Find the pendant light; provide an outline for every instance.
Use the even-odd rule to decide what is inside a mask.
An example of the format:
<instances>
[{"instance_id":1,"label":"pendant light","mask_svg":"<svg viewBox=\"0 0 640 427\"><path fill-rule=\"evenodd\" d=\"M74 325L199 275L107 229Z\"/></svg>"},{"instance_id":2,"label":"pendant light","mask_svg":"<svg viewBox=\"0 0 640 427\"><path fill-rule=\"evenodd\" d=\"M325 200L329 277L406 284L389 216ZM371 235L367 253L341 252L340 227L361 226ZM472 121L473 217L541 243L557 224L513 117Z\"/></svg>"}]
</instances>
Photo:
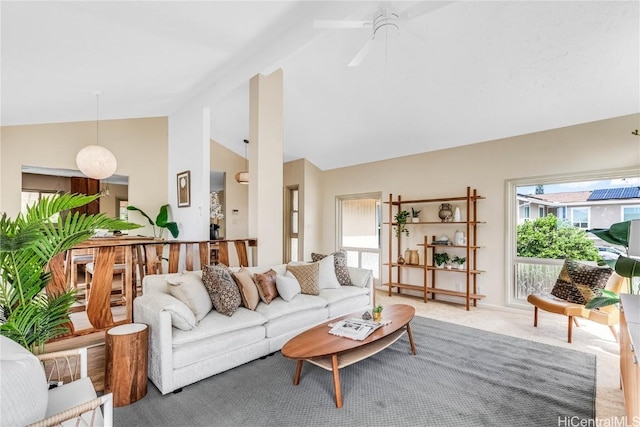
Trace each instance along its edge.
<instances>
[{"instance_id":1,"label":"pendant light","mask_svg":"<svg viewBox=\"0 0 640 427\"><path fill-rule=\"evenodd\" d=\"M249 142L249 141L245 139L244 141L245 145L245 167L244 171L236 173L235 178L237 182L237 183L245 185L249 184L248 160L247 153L247 149Z\"/></svg>"},{"instance_id":2,"label":"pendant light","mask_svg":"<svg viewBox=\"0 0 640 427\"><path fill-rule=\"evenodd\" d=\"M99 180L108 178L115 173L117 166L117 162L115 156L106 148L99 145L99 100L100 92L93 92L96 96L96 144L87 146L81 149L76 156L76 163L80 171L88 177Z\"/></svg>"}]
</instances>

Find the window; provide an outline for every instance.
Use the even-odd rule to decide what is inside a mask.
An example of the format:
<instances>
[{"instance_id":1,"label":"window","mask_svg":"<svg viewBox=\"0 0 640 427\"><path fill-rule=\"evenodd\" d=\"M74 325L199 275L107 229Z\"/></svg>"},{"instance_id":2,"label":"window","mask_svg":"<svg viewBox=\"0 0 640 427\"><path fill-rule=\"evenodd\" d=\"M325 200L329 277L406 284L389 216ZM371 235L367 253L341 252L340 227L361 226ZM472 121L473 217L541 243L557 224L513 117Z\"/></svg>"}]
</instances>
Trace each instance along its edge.
<instances>
[{"instance_id":1,"label":"window","mask_svg":"<svg viewBox=\"0 0 640 427\"><path fill-rule=\"evenodd\" d=\"M628 221L636 219L640 219L640 205L635 205L630 206L623 206L622 209L622 221Z\"/></svg>"},{"instance_id":2,"label":"window","mask_svg":"<svg viewBox=\"0 0 640 427\"><path fill-rule=\"evenodd\" d=\"M506 268L508 305L527 306L526 299L528 294L536 292L549 292L555 283L565 258L570 258L594 264L605 255L611 256L607 250L612 246L585 231L591 228L609 228L613 223L640 218L640 179L637 169L630 168L571 175L560 175L511 180L507 181L506 202L507 236L506 249L507 257ZM529 204L540 214L538 218L530 219Z\"/></svg>"},{"instance_id":3,"label":"window","mask_svg":"<svg viewBox=\"0 0 640 427\"><path fill-rule=\"evenodd\" d=\"M574 227L580 228L585 230L589 228L589 219L590 209L585 207L579 208L571 208L571 222Z\"/></svg>"},{"instance_id":4,"label":"window","mask_svg":"<svg viewBox=\"0 0 640 427\"><path fill-rule=\"evenodd\" d=\"M530 219L530 206L528 205L523 207L523 218L526 220Z\"/></svg>"},{"instance_id":5,"label":"window","mask_svg":"<svg viewBox=\"0 0 640 427\"><path fill-rule=\"evenodd\" d=\"M286 262L294 261L299 261L299 207L299 191L298 186L287 187L286 200L285 199L286 208L285 233L284 246L285 254L284 258Z\"/></svg>"}]
</instances>

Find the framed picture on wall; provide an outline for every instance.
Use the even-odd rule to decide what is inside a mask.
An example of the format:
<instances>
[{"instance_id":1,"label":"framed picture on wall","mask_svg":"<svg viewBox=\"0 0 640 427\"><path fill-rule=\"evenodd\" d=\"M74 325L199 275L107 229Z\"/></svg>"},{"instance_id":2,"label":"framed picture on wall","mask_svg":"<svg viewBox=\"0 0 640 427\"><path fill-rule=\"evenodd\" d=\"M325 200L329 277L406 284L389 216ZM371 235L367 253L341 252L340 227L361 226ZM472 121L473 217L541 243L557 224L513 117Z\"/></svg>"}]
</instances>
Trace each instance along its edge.
<instances>
[{"instance_id":1,"label":"framed picture on wall","mask_svg":"<svg viewBox=\"0 0 640 427\"><path fill-rule=\"evenodd\" d=\"M177 191L178 207L190 207L190 171L185 171L177 174Z\"/></svg>"}]
</instances>

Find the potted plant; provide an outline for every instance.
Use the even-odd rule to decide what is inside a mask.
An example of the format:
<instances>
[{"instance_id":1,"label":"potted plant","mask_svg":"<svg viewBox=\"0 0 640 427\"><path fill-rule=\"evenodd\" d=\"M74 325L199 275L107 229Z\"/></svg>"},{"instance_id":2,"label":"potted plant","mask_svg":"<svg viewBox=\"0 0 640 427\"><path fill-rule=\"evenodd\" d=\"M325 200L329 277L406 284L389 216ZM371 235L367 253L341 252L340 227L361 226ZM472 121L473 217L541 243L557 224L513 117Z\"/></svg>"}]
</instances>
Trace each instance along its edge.
<instances>
[{"instance_id":1,"label":"potted plant","mask_svg":"<svg viewBox=\"0 0 640 427\"><path fill-rule=\"evenodd\" d=\"M57 194L42 199L11 220L5 212L0 219L0 314L3 321L0 325L0 333L15 341L32 352L43 352L45 343L49 340L69 332L69 310L75 299L75 290L71 288L57 293L49 292L45 289L53 277L48 265L52 259L91 237L97 229L120 230L139 229L139 225L107 217L103 214L91 215L71 213L72 209L83 206L97 199L98 195L89 196L78 194ZM50 218L58 214L55 221Z\"/></svg>"},{"instance_id":2,"label":"potted plant","mask_svg":"<svg viewBox=\"0 0 640 427\"><path fill-rule=\"evenodd\" d=\"M464 269L464 265L466 261L466 258L464 257L460 257L456 255L456 256L453 257L452 262L458 265L458 269L462 270Z\"/></svg>"},{"instance_id":3,"label":"potted plant","mask_svg":"<svg viewBox=\"0 0 640 427\"><path fill-rule=\"evenodd\" d=\"M131 205L127 206L127 210L133 211L137 211L147 219L149 223L153 228L154 238L162 239L164 234L164 230L168 229L173 237L177 238L179 234L179 231L177 223L168 221L168 210L169 204L164 204L166 205L161 206L158 214L156 218L155 222L143 211L136 207Z\"/></svg>"},{"instance_id":4,"label":"potted plant","mask_svg":"<svg viewBox=\"0 0 640 427\"><path fill-rule=\"evenodd\" d=\"M421 212L421 210L417 210L412 207L411 210L412 223L413 222L419 222L419 215Z\"/></svg>"},{"instance_id":5,"label":"potted plant","mask_svg":"<svg viewBox=\"0 0 640 427\"><path fill-rule=\"evenodd\" d=\"M377 322L381 321L381 317L383 309L383 307L382 305L378 305L373 307L372 312L373 320Z\"/></svg>"},{"instance_id":6,"label":"potted plant","mask_svg":"<svg viewBox=\"0 0 640 427\"><path fill-rule=\"evenodd\" d=\"M445 252L441 253L435 253L434 256L434 260L436 264L438 267L442 267L443 265L448 263L450 259L449 255Z\"/></svg>"},{"instance_id":7,"label":"potted plant","mask_svg":"<svg viewBox=\"0 0 640 427\"><path fill-rule=\"evenodd\" d=\"M640 276L640 260L621 255L615 260L602 260L597 263L600 265L607 265L613 269L617 274L628 279L628 292L634 295L633 282L633 278ZM630 220L618 223L613 223L609 229L591 229L587 231L595 235L606 242L611 244L623 246L628 253L629 242ZM605 289L599 290L599 295L588 301L585 307L591 309L607 306L620 303L620 299L618 294ZM640 294L640 288L636 291Z\"/></svg>"},{"instance_id":8,"label":"potted plant","mask_svg":"<svg viewBox=\"0 0 640 427\"><path fill-rule=\"evenodd\" d=\"M407 210L404 210L397 212L394 218L397 225L395 229L396 236L399 237L403 232L407 236L409 236L409 231L406 227L407 220L410 214Z\"/></svg>"}]
</instances>

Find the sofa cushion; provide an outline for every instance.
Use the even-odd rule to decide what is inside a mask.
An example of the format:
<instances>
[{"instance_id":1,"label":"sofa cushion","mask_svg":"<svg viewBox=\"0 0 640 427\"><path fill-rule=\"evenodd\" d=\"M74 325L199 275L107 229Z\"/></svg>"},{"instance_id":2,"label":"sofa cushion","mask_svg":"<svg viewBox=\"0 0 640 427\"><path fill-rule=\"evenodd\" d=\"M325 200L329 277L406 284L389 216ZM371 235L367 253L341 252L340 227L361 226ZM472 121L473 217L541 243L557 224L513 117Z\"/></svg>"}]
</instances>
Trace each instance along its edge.
<instances>
[{"instance_id":1,"label":"sofa cushion","mask_svg":"<svg viewBox=\"0 0 640 427\"><path fill-rule=\"evenodd\" d=\"M260 297L258 291L257 286L253 279L253 274L248 269L243 267L232 275L237 284L240 291L243 306L251 310L254 310L260 301Z\"/></svg>"},{"instance_id":2,"label":"sofa cushion","mask_svg":"<svg viewBox=\"0 0 640 427\"><path fill-rule=\"evenodd\" d=\"M288 271L285 276L279 275L276 276L276 285L279 296L285 301L289 302L297 295L301 294L301 288L299 283L295 277L292 273Z\"/></svg>"},{"instance_id":3,"label":"sofa cushion","mask_svg":"<svg viewBox=\"0 0 640 427\"><path fill-rule=\"evenodd\" d=\"M257 289L261 300L266 304L270 304L272 300L278 296L276 284L276 278L277 274L274 270L270 270L264 273L259 273L254 275L254 280L257 286Z\"/></svg>"},{"instance_id":4,"label":"sofa cushion","mask_svg":"<svg viewBox=\"0 0 640 427\"><path fill-rule=\"evenodd\" d=\"M342 287L339 289L324 289L320 290L320 297L326 300L329 305L334 304L340 301L347 300L351 298L363 295L369 295L370 291L368 288L363 288L352 286Z\"/></svg>"},{"instance_id":5,"label":"sofa cushion","mask_svg":"<svg viewBox=\"0 0 640 427\"><path fill-rule=\"evenodd\" d=\"M351 282L353 286L361 287L366 287L372 275L372 271L363 269L349 267L351 268L348 268Z\"/></svg>"},{"instance_id":6,"label":"sofa cushion","mask_svg":"<svg viewBox=\"0 0 640 427\"><path fill-rule=\"evenodd\" d=\"M289 303L278 297L273 300L271 304L267 305L263 304L259 304L255 311L264 316L269 321L298 312L313 309L324 308L327 304L326 300L317 296L302 294L295 296L293 301Z\"/></svg>"},{"instance_id":7,"label":"sofa cushion","mask_svg":"<svg viewBox=\"0 0 640 427\"><path fill-rule=\"evenodd\" d=\"M162 310L169 313L171 317L171 321L173 326L179 329L186 330L190 330L196 326L197 322L196 318L194 314L187 305L171 295L167 294L160 293L153 295L153 299L162 307ZM206 295L207 300L210 302L209 296Z\"/></svg>"},{"instance_id":8,"label":"sofa cushion","mask_svg":"<svg viewBox=\"0 0 640 427\"><path fill-rule=\"evenodd\" d=\"M23 426L45 418L48 401L47 380L40 362L37 357L14 341L0 334L0 425L5 426Z\"/></svg>"},{"instance_id":9,"label":"sofa cushion","mask_svg":"<svg viewBox=\"0 0 640 427\"><path fill-rule=\"evenodd\" d=\"M335 274L340 285L347 286L352 285L347 265L347 261L346 252L341 250L342 251L337 251L331 254L334 258L334 268ZM319 261L328 256L323 254L313 253L311 255L313 263Z\"/></svg>"},{"instance_id":10,"label":"sofa cushion","mask_svg":"<svg viewBox=\"0 0 640 427\"><path fill-rule=\"evenodd\" d=\"M266 332L266 337L271 338L285 336L296 330L306 330L320 323L325 322L328 318L328 311L326 307L318 308L304 310L271 320L264 325ZM299 295L295 300L304 295Z\"/></svg>"},{"instance_id":11,"label":"sofa cushion","mask_svg":"<svg viewBox=\"0 0 640 427\"><path fill-rule=\"evenodd\" d=\"M203 282L209 294L214 308L220 313L230 316L240 307L242 301L239 290L229 271L228 267L220 264L212 266L203 266Z\"/></svg>"},{"instance_id":12,"label":"sofa cushion","mask_svg":"<svg viewBox=\"0 0 640 427\"><path fill-rule=\"evenodd\" d=\"M586 300L577 285L587 285L592 291L596 292L605 287L612 272L611 268L605 268L583 264L574 260L566 259L554 286L551 291L551 294L568 302L579 304L586 304Z\"/></svg>"},{"instance_id":13,"label":"sofa cushion","mask_svg":"<svg viewBox=\"0 0 640 427\"><path fill-rule=\"evenodd\" d=\"M319 265L316 263L308 263L304 264L299 264L295 265L291 264L287 265L287 270L291 272L296 278L300 284L302 294L313 295L319 295Z\"/></svg>"},{"instance_id":14,"label":"sofa cushion","mask_svg":"<svg viewBox=\"0 0 640 427\"><path fill-rule=\"evenodd\" d=\"M262 326L268 319L260 313L241 307L236 310L232 316L227 316L212 310L205 318L201 320L196 327L189 331L185 331L176 329L172 329L172 343L173 347L179 347L189 343L208 339L214 336L236 331L255 326Z\"/></svg>"},{"instance_id":15,"label":"sofa cushion","mask_svg":"<svg viewBox=\"0 0 640 427\"><path fill-rule=\"evenodd\" d=\"M195 316L196 321L200 321L213 307L211 300L199 274L185 271L186 272L175 274L169 274L166 279L169 284L169 293L182 302L192 311Z\"/></svg>"}]
</instances>

